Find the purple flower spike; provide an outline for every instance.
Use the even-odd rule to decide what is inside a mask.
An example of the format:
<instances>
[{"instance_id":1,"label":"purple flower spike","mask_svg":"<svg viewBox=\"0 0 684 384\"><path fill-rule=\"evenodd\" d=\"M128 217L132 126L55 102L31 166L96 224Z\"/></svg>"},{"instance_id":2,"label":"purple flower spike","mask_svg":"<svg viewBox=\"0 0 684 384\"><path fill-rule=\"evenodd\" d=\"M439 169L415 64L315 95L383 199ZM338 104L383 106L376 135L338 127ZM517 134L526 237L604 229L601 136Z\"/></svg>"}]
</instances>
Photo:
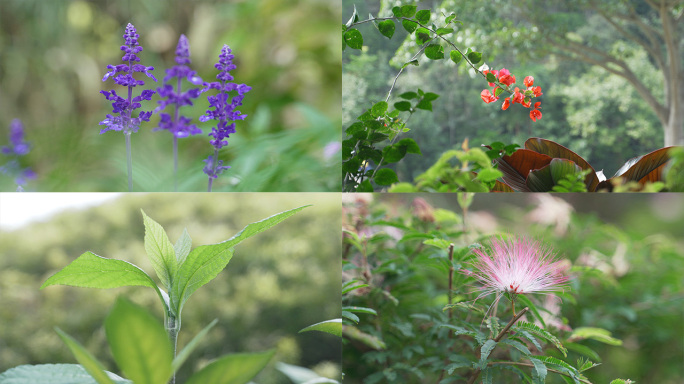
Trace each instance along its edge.
<instances>
[{"instance_id":1,"label":"purple flower spike","mask_svg":"<svg viewBox=\"0 0 684 384\"><path fill-rule=\"evenodd\" d=\"M241 106L244 95L252 88L244 84L238 84L229 82L235 78L229 72L237 67L232 62L234 57L230 48L224 45L215 68L219 70L217 77L218 82L205 83L205 90L214 89L218 91L217 95L208 97L209 104L212 109L207 110L206 114L200 117L200 121L205 122L213 119L218 121L209 136L214 137L210 142L214 148L214 155L205 160L207 164L203 171L209 176L209 192L211 189L211 182L228 166L222 166L222 162L218 160L218 151L223 147L228 145L227 139L231 133L235 132L235 121L244 120L247 116L234 108ZM210 162L212 166L209 168Z\"/></svg>"},{"instance_id":2,"label":"purple flower spike","mask_svg":"<svg viewBox=\"0 0 684 384\"><path fill-rule=\"evenodd\" d=\"M30 151L30 144L24 140L24 128L22 122L18 119L14 119L10 124L9 140L10 145L0 148L0 152L10 158L3 166L0 166L0 173L14 177L16 185L18 186L17 191L23 191L22 186L26 184L28 180L37 178L35 172L29 168L22 168L18 157L28 154Z\"/></svg>"},{"instance_id":3,"label":"purple flower spike","mask_svg":"<svg viewBox=\"0 0 684 384\"><path fill-rule=\"evenodd\" d=\"M181 35L178 44L176 51L176 65L166 70L166 75L164 79L164 85L156 90L162 100L158 101L159 105L155 111L160 111L164 109L169 105L175 105L175 112L173 117L165 113L160 114L160 125L153 130L167 130L173 134L175 138L183 138L203 132L195 125L189 124L192 119L179 115L179 108L186 105L191 106L193 105L192 99L196 98L204 91L200 88L191 88L184 92L181 91L181 82L183 78L195 86L203 83L202 79L192 70L186 65L190 63L190 53L188 40L185 35ZM172 80L175 78L175 90Z\"/></svg>"},{"instance_id":4,"label":"purple flower spike","mask_svg":"<svg viewBox=\"0 0 684 384\"><path fill-rule=\"evenodd\" d=\"M107 126L101 130L100 135L109 130L122 131L127 134L137 132L142 121L149 121L152 112L140 111L137 118L133 118L133 112L141 106L140 100L150 100L156 91L143 90L139 96L133 98L133 87L145 85L144 80L137 80L132 76L136 72L140 72L151 78L156 82L157 80L151 72L154 68L135 63L140 62L138 55L143 49L138 43L139 36L134 26L129 23L123 36L126 43L119 48L125 53L122 58L123 64L107 66L108 71L103 78L105 82L109 77L113 77L116 84L129 88L127 98L120 96L114 91L100 91L112 105L114 114L118 114L119 116L107 114L105 119L98 124Z\"/></svg>"}]
</instances>

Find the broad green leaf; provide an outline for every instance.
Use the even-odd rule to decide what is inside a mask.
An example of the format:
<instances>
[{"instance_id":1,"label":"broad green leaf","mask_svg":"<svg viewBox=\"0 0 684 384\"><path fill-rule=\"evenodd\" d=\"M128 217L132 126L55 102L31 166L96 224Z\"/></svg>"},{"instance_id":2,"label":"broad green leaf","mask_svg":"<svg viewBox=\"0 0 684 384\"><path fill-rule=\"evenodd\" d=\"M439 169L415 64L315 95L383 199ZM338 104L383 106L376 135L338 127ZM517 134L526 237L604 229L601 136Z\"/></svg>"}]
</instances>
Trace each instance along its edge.
<instances>
[{"instance_id":1,"label":"broad green leaf","mask_svg":"<svg viewBox=\"0 0 684 384\"><path fill-rule=\"evenodd\" d=\"M186 228L181 235L174 246L174 249L177 261L178 266L182 265L190 251L192 246L192 240L189 235Z\"/></svg>"},{"instance_id":2,"label":"broad green leaf","mask_svg":"<svg viewBox=\"0 0 684 384\"><path fill-rule=\"evenodd\" d=\"M370 180L366 179L357 186L356 192L372 192L374 191L372 186L370 182Z\"/></svg>"},{"instance_id":3,"label":"broad green leaf","mask_svg":"<svg viewBox=\"0 0 684 384\"><path fill-rule=\"evenodd\" d=\"M584 170L589 169L591 170L585 179L588 191L595 191L599 181L599 179L595 171L588 162L576 153L561 145L550 140L539 138L531 138L525 141L524 148L554 158L560 158L567 159L572 161Z\"/></svg>"},{"instance_id":4,"label":"broad green leaf","mask_svg":"<svg viewBox=\"0 0 684 384\"><path fill-rule=\"evenodd\" d=\"M393 21L391 20L386 20L379 22L377 26L380 33L386 37L391 39L395 31L395 25Z\"/></svg>"},{"instance_id":5,"label":"broad green leaf","mask_svg":"<svg viewBox=\"0 0 684 384\"><path fill-rule=\"evenodd\" d=\"M392 8L392 12L394 16L398 18L402 17L402 9L400 7L396 6Z\"/></svg>"},{"instance_id":6,"label":"broad green leaf","mask_svg":"<svg viewBox=\"0 0 684 384\"><path fill-rule=\"evenodd\" d=\"M306 327L299 331L299 333L310 331L319 331L329 333L339 337L343 336L342 335L342 319L340 318L338 319L334 319L321 322L314 324L310 326Z\"/></svg>"},{"instance_id":7,"label":"broad green leaf","mask_svg":"<svg viewBox=\"0 0 684 384\"><path fill-rule=\"evenodd\" d=\"M371 113L373 117L382 117L387 111L388 107L388 103L384 101L381 101L374 104L371 109Z\"/></svg>"},{"instance_id":8,"label":"broad green leaf","mask_svg":"<svg viewBox=\"0 0 684 384\"><path fill-rule=\"evenodd\" d=\"M411 99L418 98L418 94L416 92L408 91L410 92L405 92L399 95L400 98L409 99Z\"/></svg>"},{"instance_id":9,"label":"broad green leaf","mask_svg":"<svg viewBox=\"0 0 684 384\"><path fill-rule=\"evenodd\" d=\"M450 51L450 58L453 62L457 64L461 61L462 57L462 55L459 51L455 50L451 50L453 51Z\"/></svg>"},{"instance_id":10,"label":"broad green leaf","mask_svg":"<svg viewBox=\"0 0 684 384\"><path fill-rule=\"evenodd\" d=\"M66 285L79 287L98 288L113 288L125 286L146 286L158 289L152 278L138 267L128 262L122 260L105 258L97 255L91 252L86 252L71 263L45 281L41 287L41 289L51 285Z\"/></svg>"},{"instance_id":11,"label":"broad green leaf","mask_svg":"<svg viewBox=\"0 0 684 384\"><path fill-rule=\"evenodd\" d=\"M178 370L194 350L218 321L219 320L215 319L208 325L199 332L178 354L172 361L172 371L177 372Z\"/></svg>"},{"instance_id":12,"label":"broad green leaf","mask_svg":"<svg viewBox=\"0 0 684 384\"><path fill-rule=\"evenodd\" d=\"M496 169L492 168L487 168L483 169L478 172L477 179L482 181L485 182L490 182L495 180L503 176L502 172Z\"/></svg>"},{"instance_id":13,"label":"broad green leaf","mask_svg":"<svg viewBox=\"0 0 684 384\"><path fill-rule=\"evenodd\" d=\"M343 310L349 311L357 313L371 314L372 315L377 316L377 312L374 309L365 307L353 306L343 306L342 309Z\"/></svg>"},{"instance_id":14,"label":"broad green leaf","mask_svg":"<svg viewBox=\"0 0 684 384\"><path fill-rule=\"evenodd\" d=\"M489 72L486 76L486 80L491 83L493 83L497 81L497 79L495 75L493 73Z\"/></svg>"},{"instance_id":15,"label":"broad green leaf","mask_svg":"<svg viewBox=\"0 0 684 384\"><path fill-rule=\"evenodd\" d=\"M171 364L173 357L172 346L168 336L162 324L148 311L120 296L115 303L114 307L105 321L105 330L112 354L118 365L126 376L133 380L134 384L164 384L168 382L173 373Z\"/></svg>"},{"instance_id":16,"label":"broad green leaf","mask_svg":"<svg viewBox=\"0 0 684 384\"><path fill-rule=\"evenodd\" d=\"M432 60L436 60L443 59L444 57L444 49L441 45L437 44L431 44L425 48L425 56L430 59Z\"/></svg>"},{"instance_id":17,"label":"broad green leaf","mask_svg":"<svg viewBox=\"0 0 684 384\"><path fill-rule=\"evenodd\" d=\"M275 353L275 349L260 353L246 353L226 355L209 364L189 378L186 384L243 384L247 383L265 367Z\"/></svg>"},{"instance_id":18,"label":"broad green leaf","mask_svg":"<svg viewBox=\"0 0 684 384\"><path fill-rule=\"evenodd\" d=\"M394 108L401 111L410 111L411 107L411 103L407 101L402 101L394 103Z\"/></svg>"},{"instance_id":19,"label":"broad green leaf","mask_svg":"<svg viewBox=\"0 0 684 384\"><path fill-rule=\"evenodd\" d=\"M401 23L405 30L410 34L414 32L417 29L418 25L415 21L410 20L402 19Z\"/></svg>"},{"instance_id":20,"label":"broad green leaf","mask_svg":"<svg viewBox=\"0 0 684 384\"><path fill-rule=\"evenodd\" d=\"M441 36L449 34L454 32L455 31L451 28L439 28L435 31L437 35Z\"/></svg>"},{"instance_id":21,"label":"broad green leaf","mask_svg":"<svg viewBox=\"0 0 684 384\"><path fill-rule=\"evenodd\" d=\"M416 9L418 8L414 5L404 5L402 6L401 7L401 13L403 17L407 17L408 18L413 17L416 13Z\"/></svg>"},{"instance_id":22,"label":"broad green leaf","mask_svg":"<svg viewBox=\"0 0 684 384\"><path fill-rule=\"evenodd\" d=\"M447 240L443 239L432 238L424 241L423 244L434 246L440 249L447 249L451 243Z\"/></svg>"},{"instance_id":23,"label":"broad green leaf","mask_svg":"<svg viewBox=\"0 0 684 384\"><path fill-rule=\"evenodd\" d=\"M478 64L482 59L482 53L473 51L473 52L468 53L467 56L469 60L472 64Z\"/></svg>"},{"instance_id":24,"label":"broad green leaf","mask_svg":"<svg viewBox=\"0 0 684 384\"><path fill-rule=\"evenodd\" d=\"M352 29L344 32L344 41L350 48L357 49L361 49L363 45L363 37L361 33L356 29Z\"/></svg>"},{"instance_id":25,"label":"broad green leaf","mask_svg":"<svg viewBox=\"0 0 684 384\"><path fill-rule=\"evenodd\" d=\"M197 289L215 278L225 267L233 256L235 246L242 241L267 229L277 224L309 206L308 205L279 213L257 222L251 223L230 239L218 244L200 246L192 250L179 270L177 282L170 293L171 307L179 317L183 306L187 300Z\"/></svg>"},{"instance_id":26,"label":"broad green leaf","mask_svg":"<svg viewBox=\"0 0 684 384\"><path fill-rule=\"evenodd\" d=\"M416 13L416 18L419 22L423 24L427 24L430 20L430 10L421 10Z\"/></svg>"},{"instance_id":27,"label":"broad green leaf","mask_svg":"<svg viewBox=\"0 0 684 384\"><path fill-rule=\"evenodd\" d=\"M12 368L0 374L0 383L7 384L99 384L81 365L75 364L43 364L41 365L23 365ZM108 377L112 380L114 384L132 384L132 381L124 379L110 372L107 372Z\"/></svg>"},{"instance_id":28,"label":"broad green leaf","mask_svg":"<svg viewBox=\"0 0 684 384\"><path fill-rule=\"evenodd\" d=\"M409 138L405 138L400 140L394 145L399 147L403 147L406 149L406 153L418 154L422 154L418 145L415 141L414 139Z\"/></svg>"},{"instance_id":29,"label":"broad green leaf","mask_svg":"<svg viewBox=\"0 0 684 384\"><path fill-rule=\"evenodd\" d=\"M526 184L530 191L535 192L550 192L556 184L567 175L580 173L583 170L576 164L573 161L561 158L555 158L550 161L548 165L541 168L530 171L527 177Z\"/></svg>"},{"instance_id":30,"label":"broad green leaf","mask_svg":"<svg viewBox=\"0 0 684 384\"><path fill-rule=\"evenodd\" d=\"M375 178L375 182L379 185L391 185L391 184L399 181L397 176L394 170L388 168L384 168L377 171Z\"/></svg>"},{"instance_id":31,"label":"broad green leaf","mask_svg":"<svg viewBox=\"0 0 684 384\"><path fill-rule=\"evenodd\" d=\"M358 324L360 320L358 316L351 312L342 310L342 317L355 323Z\"/></svg>"},{"instance_id":32,"label":"broad green leaf","mask_svg":"<svg viewBox=\"0 0 684 384\"><path fill-rule=\"evenodd\" d=\"M108 376L101 363L91 354L77 341L57 327L55 330L63 341L69 348L76 359L82 366L93 378L98 384L113 384L112 379Z\"/></svg>"},{"instance_id":33,"label":"broad green leaf","mask_svg":"<svg viewBox=\"0 0 684 384\"><path fill-rule=\"evenodd\" d=\"M402 148L395 145L390 145L383 148L383 164L394 163L399 161L405 156L406 152L405 148Z\"/></svg>"},{"instance_id":34,"label":"broad green leaf","mask_svg":"<svg viewBox=\"0 0 684 384\"><path fill-rule=\"evenodd\" d=\"M415 32L416 36L416 42L418 45L422 45L426 43L431 40L431 36L429 31L425 28L421 27L417 28Z\"/></svg>"},{"instance_id":35,"label":"broad green leaf","mask_svg":"<svg viewBox=\"0 0 684 384\"><path fill-rule=\"evenodd\" d=\"M147 255L152 265L164 288L170 290L178 269L177 261L173 244L170 241L163 227L159 224L150 218L141 210L143 216L145 228L144 245Z\"/></svg>"}]
</instances>

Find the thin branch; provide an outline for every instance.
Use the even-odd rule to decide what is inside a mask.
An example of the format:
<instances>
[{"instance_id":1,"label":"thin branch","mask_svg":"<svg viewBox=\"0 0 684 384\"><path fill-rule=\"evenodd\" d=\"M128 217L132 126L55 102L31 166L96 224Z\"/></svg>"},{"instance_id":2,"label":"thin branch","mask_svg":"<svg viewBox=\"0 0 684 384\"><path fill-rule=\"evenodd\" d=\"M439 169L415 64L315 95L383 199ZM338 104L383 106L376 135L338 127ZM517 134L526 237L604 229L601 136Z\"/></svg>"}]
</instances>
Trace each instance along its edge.
<instances>
[{"instance_id":1,"label":"thin branch","mask_svg":"<svg viewBox=\"0 0 684 384\"><path fill-rule=\"evenodd\" d=\"M511 327L529 310L529 307L525 307L515 316L509 322L501 331L494 340L497 344L506 334ZM473 384L479 376L482 370L478 368L473 371L468 381L468 384Z\"/></svg>"}]
</instances>

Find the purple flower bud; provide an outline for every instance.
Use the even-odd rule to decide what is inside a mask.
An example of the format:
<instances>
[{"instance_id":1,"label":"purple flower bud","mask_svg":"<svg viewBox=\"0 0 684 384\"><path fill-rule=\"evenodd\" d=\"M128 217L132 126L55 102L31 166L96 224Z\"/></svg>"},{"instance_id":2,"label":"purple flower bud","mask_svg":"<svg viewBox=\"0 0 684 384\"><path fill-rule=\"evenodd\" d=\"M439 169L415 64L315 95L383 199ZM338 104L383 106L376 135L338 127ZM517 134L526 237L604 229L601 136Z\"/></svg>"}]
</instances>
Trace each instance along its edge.
<instances>
[{"instance_id":1,"label":"purple flower bud","mask_svg":"<svg viewBox=\"0 0 684 384\"><path fill-rule=\"evenodd\" d=\"M111 104L114 114L120 114L117 117L107 114L105 119L98 124L107 126L99 132L101 134L109 130L122 131L126 133L138 132L140 121L149 121L152 112L139 112L138 118L133 118L133 112L141 106L140 100L150 100L155 91L151 90L143 90L139 96L132 98L132 89L137 86L141 86L146 83L142 80L136 80L133 75L136 72L140 72L151 78L156 82L157 80L151 73L155 68L133 63L140 62L140 58L136 55L144 49L137 44L139 36L134 26L129 23L126 28L124 35L125 44L119 48L125 53L122 58L123 64L107 66L108 71L103 78L105 82L109 77L113 77L115 83L128 88L128 98L120 97L114 90L108 91L100 91Z\"/></svg>"}]
</instances>

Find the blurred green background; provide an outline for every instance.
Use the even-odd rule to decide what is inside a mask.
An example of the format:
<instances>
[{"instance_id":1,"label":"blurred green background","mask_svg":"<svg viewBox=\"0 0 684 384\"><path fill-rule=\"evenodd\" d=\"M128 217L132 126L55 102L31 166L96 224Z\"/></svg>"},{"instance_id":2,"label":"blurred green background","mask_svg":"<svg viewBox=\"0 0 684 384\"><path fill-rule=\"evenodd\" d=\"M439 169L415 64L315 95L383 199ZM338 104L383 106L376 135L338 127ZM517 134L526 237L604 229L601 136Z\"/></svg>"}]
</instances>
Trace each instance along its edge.
<instances>
[{"instance_id":1,"label":"blurred green background","mask_svg":"<svg viewBox=\"0 0 684 384\"><path fill-rule=\"evenodd\" d=\"M112 109L99 90L124 89L110 80L101 82L108 64L121 64L124 28L129 21L136 27L143 50L139 55L142 65L153 66L157 83L138 73L146 82L144 88L161 86L167 68L175 64L174 55L179 35L184 33L189 39L193 69L206 81L214 81L217 73L214 67L223 44L229 44L235 56L234 81L252 86L240 110L249 116L236 124L237 133L231 136L220 156L230 167L214 184L213 191L337 191L340 165L339 151L325 154L325 149L334 150L340 141L341 59L338 22L342 6L338 1L318 0L268 0L246 1L196 0L183 1L133 0L1 0L0 8L0 146L7 144L10 120L20 118L26 126L26 138L34 148L21 162L38 172L38 179L29 183L25 189L31 191L127 191L125 146L122 132L108 132L101 136L99 123ZM156 115L132 136L134 177L134 191L173 191L172 135L165 131L151 132L160 118ZM213 122L199 123L197 119L208 107L207 92L191 107L182 107L181 113L192 118L205 133L179 140L179 191L206 191L207 183L202 160L214 152L208 141ZM16 188L11 178L0 174L0 190L12 191ZM150 110L157 106L156 96L141 109Z\"/></svg>"},{"instance_id":2,"label":"blurred green background","mask_svg":"<svg viewBox=\"0 0 684 384\"><path fill-rule=\"evenodd\" d=\"M442 250L422 244L423 239L403 239L409 228L425 234L446 233L457 248L488 240L492 235L507 234L532 237L553 248L559 257L572 263L570 296L563 299L558 319L573 329L581 327L597 327L606 329L623 342L621 346L607 345L594 340L579 341L599 353L601 365L585 373L592 383L607 383L616 378L630 379L638 383L658 383L679 384L684 376L684 233L684 196L680 194L597 194L588 199L581 194L476 194L469 209L464 212L460 207L455 194L345 194L343 227L365 237L370 270L376 290L349 296L342 304L370 307L378 311L378 317L362 314L359 329L384 340L388 347L386 351L375 351L360 343L345 341L343 357L346 383L372 383L371 376L377 372L395 373L399 382L437 382L452 342L432 331L428 319L446 317L443 308L447 301L447 274L437 267L446 256ZM505 372L495 375L495 383L521 383L515 373ZM360 253L348 245L342 257L359 265ZM473 286L455 286L455 294L473 293ZM546 383L565 383L558 376L549 374ZM479 324L481 316L472 311L471 323ZM574 363L579 355L572 351L565 360ZM361 274L348 269L344 281ZM543 295L530 295L530 299L542 304ZM494 300L490 296L480 300L488 307ZM410 369L418 370L424 375L423 379L411 374ZM554 334L566 337L570 332L553 330ZM398 306L388 299L390 294L399 300ZM504 352L497 358L506 359L510 353ZM425 209L421 201L430 205L432 209Z\"/></svg>"},{"instance_id":3,"label":"blurred green background","mask_svg":"<svg viewBox=\"0 0 684 384\"><path fill-rule=\"evenodd\" d=\"M106 290L56 286L40 290L41 283L87 250L104 257L122 259L134 263L154 277L154 271L145 254L143 244L144 228L140 209L164 227L173 243L186 227L193 241L193 247L227 240L248 224L289 209L308 204L314 204L274 227L239 244L231 261L216 279L199 289L185 305L178 345L181 349L198 332L216 317L219 322L177 375L181 383L200 366L225 353L261 351L277 347L277 353L270 365L254 380L259 383L291 383L273 367L276 361L311 368L323 376L340 379L341 343L339 338L320 332L297 333L300 329L318 322L340 317L340 229L341 223L339 194L128 194L91 208L67 211L17 229L0 231L0 372L21 364L75 363L74 359L52 328L58 326L81 342L111 370L116 370L104 335L103 322L118 295L123 295L146 307L162 322L161 306L153 290L141 286ZM51 199L47 194L15 194L12 204L19 200L26 209L39 199ZM9 194L1 194L0 213L8 215Z\"/></svg>"}]
</instances>

